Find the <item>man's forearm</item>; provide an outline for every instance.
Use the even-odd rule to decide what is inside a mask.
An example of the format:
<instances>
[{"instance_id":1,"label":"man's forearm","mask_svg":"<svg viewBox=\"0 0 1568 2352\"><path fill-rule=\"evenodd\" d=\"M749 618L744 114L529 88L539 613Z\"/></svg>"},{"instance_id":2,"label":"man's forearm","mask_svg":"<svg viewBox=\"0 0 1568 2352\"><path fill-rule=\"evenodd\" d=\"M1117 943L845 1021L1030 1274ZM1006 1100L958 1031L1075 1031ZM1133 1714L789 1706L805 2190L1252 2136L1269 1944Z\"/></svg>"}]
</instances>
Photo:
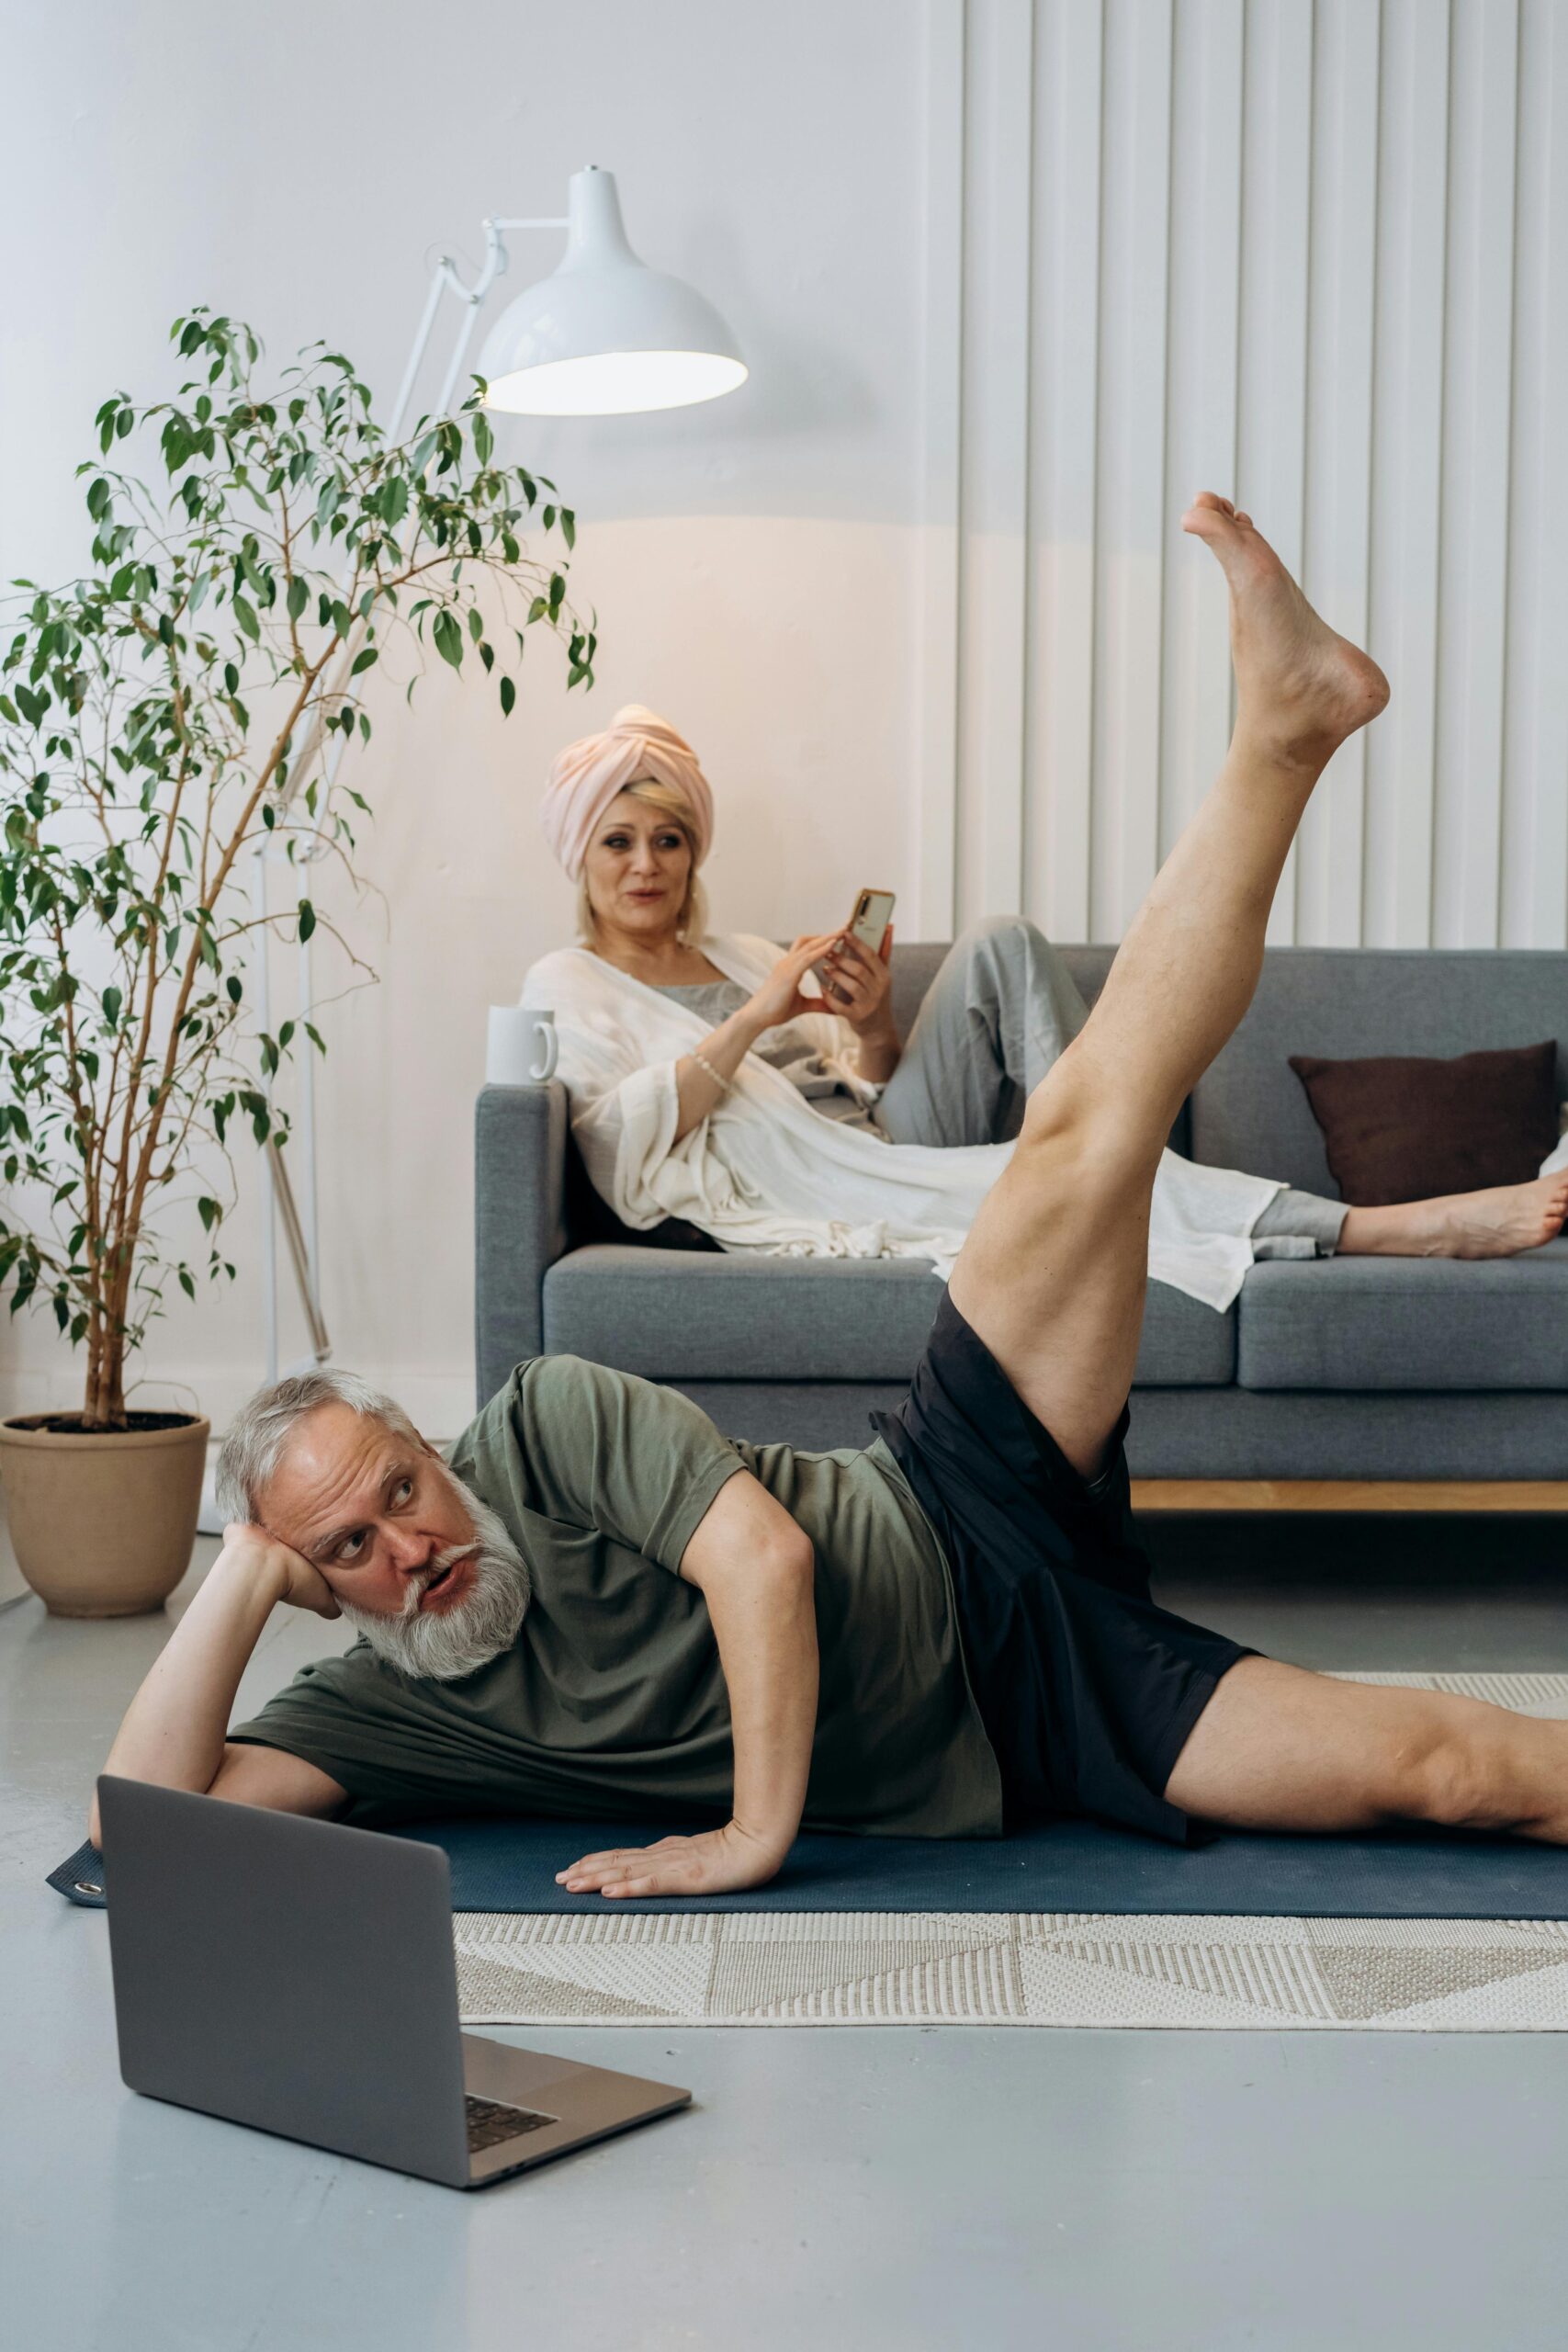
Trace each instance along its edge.
<instances>
[{"instance_id":1,"label":"man's forearm","mask_svg":"<svg viewBox=\"0 0 1568 2352\"><path fill-rule=\"evenodd\" d=\"M737 1828L779 1862L794 1839L804 1810L818 1709L818 1660L810 1551L750 1561L745 1578L708 1591L709 1608L729 1697L734 1753L733 1819Z\"/></svg>"},{"instance_id":2,"label":"man's forearm","mask_svg":"<svg viewBox=\"0 0 1568 2352\"><path fill-rule=\"evenodd\" d=\"M229 1718L239 1681L276 1600L281 1597L275 1581L246 1560L220 1555L143 1682L123 1721L104 1769L108 1773L204 1793L212 1784L222 1760ZM97 1836L96 1803L93 1809L93 1835Z\"/></svg>"}]
</instances>

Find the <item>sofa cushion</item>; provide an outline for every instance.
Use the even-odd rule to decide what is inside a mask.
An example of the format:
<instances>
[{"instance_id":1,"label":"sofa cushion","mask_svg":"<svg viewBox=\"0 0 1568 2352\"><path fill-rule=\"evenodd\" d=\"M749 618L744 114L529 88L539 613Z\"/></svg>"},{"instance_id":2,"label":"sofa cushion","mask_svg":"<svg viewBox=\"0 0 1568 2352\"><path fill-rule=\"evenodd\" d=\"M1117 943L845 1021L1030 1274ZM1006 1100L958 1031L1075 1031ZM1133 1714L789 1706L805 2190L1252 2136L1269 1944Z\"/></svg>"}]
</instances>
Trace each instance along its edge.
<instances>
[{"instance_id":1,"label":"sofa cushion","mask_svg":"<svg viewBox=\"0 0 1568 2352\"><path fill-rule=\"evenodd\" d=\"M1535 1176L1558 1140L1557 1048L1554 1040L1531 1046L1479 1051L1452 1057L1397 1056L1336 1060L1301 1055L1289 1057L1323 1133L1329 1167L1344 1201L1368 1208L1527 1182Z\"/></svg>"},{"instance_id":2,"label":"sofa cushion","mask_svg":"<svg viewBox=\"0 0 1568 2352\"><path fill-rule=\"evenodd\" d=\"M1347 1257L1314 1262L1269 1261L1248 1271L1238 1305L1237 1381L1248 1390L1495 1391L1568 1388L1568 1241L1560 1239L1520 1258L1478 1261Z\"/></svg>"},{"instance_id":3,"label":"sofa cushion","mask_svg":"<svg viewBox=\"0 0 1568 2352\"><path fill-rule=\"evenodd\" d=\"M660 1380L907 1380L924 1343L942 1293L926 1261L908 1260L841 1261L730 1253L706 1257L605 1244L574 1249L549 1269L543 1285L544 1346ZM1235 1311L1221 1315L1163 1284L1151 1283L1136 1377L1140 1385L1227 1385L1235 1377Z\"/></svg>"},{"instance_id":4,"label":"sofa cushion","mask_svg":"<svg viewBox=\"0 0 1568 2352\"><path fill-rule=\"evenodd\" d=\"M1235 1035L1197 1084L1191 1098L1191 1156L1211 1165L1234 1167L1336 1197L1321 1133L1288 1059L1292 1054L1339 1058L1380 1055L1450 1056L1558 1039L1558 1099L1568 1094L1568 1024L1562 1016L1568 992L1568 953L1556 951L1269 949L1253 1004Z\"/></svg>"}]
</instances>

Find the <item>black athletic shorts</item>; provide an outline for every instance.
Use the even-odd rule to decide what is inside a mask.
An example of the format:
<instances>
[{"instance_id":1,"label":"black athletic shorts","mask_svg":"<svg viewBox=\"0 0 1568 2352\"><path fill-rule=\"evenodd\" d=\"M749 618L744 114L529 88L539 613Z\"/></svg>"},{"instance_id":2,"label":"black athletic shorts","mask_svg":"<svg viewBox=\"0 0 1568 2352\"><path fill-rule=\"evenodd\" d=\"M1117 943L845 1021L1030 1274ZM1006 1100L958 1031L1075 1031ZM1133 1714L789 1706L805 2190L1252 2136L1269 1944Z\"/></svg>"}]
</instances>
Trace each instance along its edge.
<instances>
[{"instance_id":1,"label":"black athletic shorts","mask_svg":"<svg viewBox=\"0 0 1568 2352\"><path fill-rule=\"evenodd\" d=\"M1134 1531L1123 1441L1129 1419L1124 1408L1107 1468L1091 1483L1074 1468L945 1294L908 1396L897 1413L873 1416L942 1544L953 1573L963 1644L979 1713L1000 1765L1010 1820L1050 1815L1091 1815L1182 1844L1208 1836L1161 1793L1183 1745L1223 1674L1249 1651L1156 1606L1149 1598L1149 1561Z\"/></svg>"}]
</instances>

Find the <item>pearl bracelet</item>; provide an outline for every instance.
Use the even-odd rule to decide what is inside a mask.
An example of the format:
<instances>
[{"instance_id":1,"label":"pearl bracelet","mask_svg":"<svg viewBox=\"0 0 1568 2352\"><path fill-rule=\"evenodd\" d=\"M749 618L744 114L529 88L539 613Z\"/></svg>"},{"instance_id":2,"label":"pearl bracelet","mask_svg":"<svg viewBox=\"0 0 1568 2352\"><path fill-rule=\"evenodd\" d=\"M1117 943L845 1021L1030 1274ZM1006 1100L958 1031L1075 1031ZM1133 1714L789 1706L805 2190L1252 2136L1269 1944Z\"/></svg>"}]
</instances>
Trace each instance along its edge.
<instances>
[{"instance_id":1,"label":"pearl bracelet","mask_svg":"<svg viewBox=\"0 0 1568 2352\"><path fill-rule=\"evenodd\" d=\"M731 1082L699 1052L694 1051L690 1057L716 1085L721 1097L729 1091Z\"/></svg>"}]
</instances>

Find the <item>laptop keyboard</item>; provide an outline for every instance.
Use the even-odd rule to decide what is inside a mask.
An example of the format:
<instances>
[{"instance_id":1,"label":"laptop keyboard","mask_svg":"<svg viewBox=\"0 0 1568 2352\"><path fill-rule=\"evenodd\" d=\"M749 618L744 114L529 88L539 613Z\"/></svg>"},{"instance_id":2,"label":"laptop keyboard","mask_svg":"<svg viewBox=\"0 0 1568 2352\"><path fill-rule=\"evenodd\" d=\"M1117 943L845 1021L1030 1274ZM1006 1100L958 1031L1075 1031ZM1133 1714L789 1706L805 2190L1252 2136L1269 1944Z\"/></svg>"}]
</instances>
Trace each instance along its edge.
<instances>
[{"instance_id":1,"label":"laptop keyboard","mask_svg":"<svg viewBox=\"0 0 1568 2352\"><path fill-rule=\"evenodd\" d=\"M465 2098L468 2145L470 2154L484 2152L502 2143L552 2125L560 2120L556 2117L466 2094Z\"/></svg>"}]
</instances>

